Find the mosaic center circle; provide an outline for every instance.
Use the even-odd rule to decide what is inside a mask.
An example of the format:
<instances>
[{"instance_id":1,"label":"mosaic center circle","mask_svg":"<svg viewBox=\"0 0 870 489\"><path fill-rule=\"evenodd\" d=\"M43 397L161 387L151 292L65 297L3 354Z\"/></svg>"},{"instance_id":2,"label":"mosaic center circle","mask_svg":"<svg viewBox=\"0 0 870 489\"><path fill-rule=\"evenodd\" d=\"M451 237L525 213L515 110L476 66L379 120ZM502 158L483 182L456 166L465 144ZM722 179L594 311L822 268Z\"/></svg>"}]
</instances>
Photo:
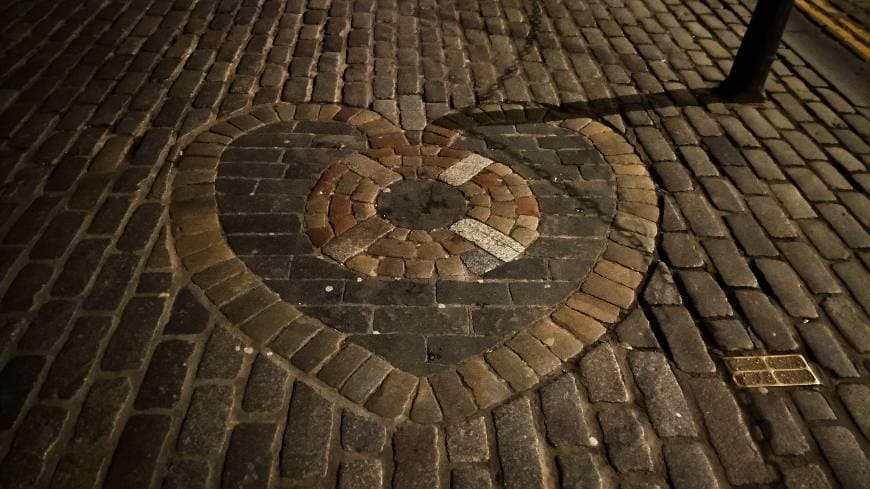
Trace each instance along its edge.
<instances>
[{"instance_id":1,"label":"mosaic center circle","mask_svg":"<svg viewBox=\"0 0 870 489\"><path fill-rule=\"evenodd\" d=\"M457 221L465 214L467 207L467 201L460 190L441 182L429 180L402 180L381 193L376 206L380 215L400 227L430 231L439 228L445 228Z\"/></svg>"}]
</instances>

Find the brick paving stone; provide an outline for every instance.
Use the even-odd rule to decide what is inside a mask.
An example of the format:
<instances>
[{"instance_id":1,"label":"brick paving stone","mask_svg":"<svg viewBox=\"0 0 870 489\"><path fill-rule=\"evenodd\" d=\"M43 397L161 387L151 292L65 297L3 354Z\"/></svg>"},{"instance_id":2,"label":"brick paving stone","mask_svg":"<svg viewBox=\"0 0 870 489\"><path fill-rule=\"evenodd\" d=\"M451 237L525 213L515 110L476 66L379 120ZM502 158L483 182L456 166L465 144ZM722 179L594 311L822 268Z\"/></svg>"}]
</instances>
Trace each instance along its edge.
<instances>
[{"instance_id":1,"label":"brick paving stone","mask_svg":"<svg viewBox=\"0 0 870 489\"><path fill-rule=\"evenodd\" d=\"M806 466L790 468L784 470L784 481L786 486L790 489L804 489L817 488L822 489L832 487L825 474L818 465L811 464Z\"/></svg>"},{"instance_id":2,"label":"brick paving stone","mask_svg":"<svg viewBox=\"0 0 870 489\"><path fill-rule=\"evenodd\" d=\"M828 188L813 172L805 168L793 168L786 171L811 202L816 202L833 201L836 199L834 194Z\"/></svg>"},{"instance_id":3,"label":"brick paving stone","mask_svg":"<svg viewBox=\"0 0 870 489\"><path fill-rule=\"evenodd\" d=\"M128 302L107 347L101 362L101 369L113 371L137 368L141 367L146 354L146 350L158 326L159 318L163 311L164 301L158 298L148 297L135 297Z\"/></svg>"},{"instance_id":4,"label":"brick paving stone","mask_svg":"<svg viewBox=\"0 0 870 489\"><path fill-rule=\"evenodd\" d=\"M344 461L339 470L339 479L337 487L341 489L358 489L382 487L384 478L382 465L380 461L376 460L361 459Z\"/></svg>"},{"instance_id":5,"label":"brick paving stone","mask_svg":"<svg viewBox=\"0 0 870 489\"><path fill-rule=\"evenodd\" d=\"M665 446L664 453L669 475L674 487L681 488L717 488L721 486L708 457L700 446L694 442L689 444L669 444Z\"/></svg>"},{"instance_id":6,"label":"brick paving stone","mask_svg":"<svg viewBox=\"0 0 870 489\"><path fill-rule=\"evenodd\" d=\"M100 342L110 327L110 319L102 317L89 317L85 316L78 319L65 343L52 364L39 396L44 399L68 399L75 395L84 383L88 376L100 346Z\"/></svg>"},{"instance_id":7,"label":"brick paving stone","mask_svg":"<svg viewBox=\"0 0 870 489\"><path fill-rule=\"evenodd\" d=\"M377 453L383 450L386 442L386 430L384 426L375 420L361 416L346 409L342 414L341 429L341 436L342 444L345 449L362 453Z\"/></svg>"},{"instance_id":8,"label":"brick paving stone","mask_svg":"<svg viewBox=\"0 0 870 489\"><path fill-rule=\"evenodd\" d=\"M661 348L657 340L650 327L648 319L640 308L637 308L616 326L616 330L619 340L635 348L652 348L656 349Z\"/></svg>"},{"instance_id":9,"label":"brick paving stone","mask_svg":"<svg viewBox=\"0 0 870 489\"><path fill-rule=\"evenodd\" d=\"M613 350L608 343L603 343L584 355L580 363L580 370L584 379L589 395L589 399L594 402L629 402L629 394L623 379L620 367Z\"/></svg>"},{"instance_id":10,"label":"brick paving stone","mask_svg":"<svg viewBox=\"0 0 870 489\"><path fill-rule=\"evenodd\" d=\"M65 332L74 312L75 303L67 301L51 301L44 304L29 325L18 343L18 348L25 350L43 351L48 350L55 346Z\"/></svg>"},{"instance_id":11,"label":"brick paving stone","mask_svg":"<svg viewBox=\"0 0 870 489\"><path fill-rule=\"evenodd\" d=\"M484 250L503 261L511 261L517 257L524 249L522 245L494 228L472 219L462 219L451 226L450 230L462 237L474 243Z\"/></svg>"},{"instance_id":12,"label":"brick paving stone","mask_svg":"<svg viewBox=\"0 0 870 489\"><path fill-rule=\"evenodd\" d=\"M654 460L645 429L634 411L624 406L605 406L598 412L598 416L610 460L620 472L643 471L654 471Z\"/></svg>"},{"instance_id":13,"label":"brick paving stone","mask_svg":"<svg viewBox=\"0 0 870 489\"><path fill-rule=\"evenodd\" d=\"M835 336L828 325L820 321L815 321L796 325L800 335L814 353L820 364L834 371L835 374L841 377L858 377L860 374L853 364L841 343Z\"/></svg>"},{"instance_id":14,"label":"brick paving stone","mask_svg":"<svg viewBox=\"0 0 870 489\"><path fill-rule=\"evenodd\" d=\"M678 305L682 304L682 300L670 270L664 262L659 262L653 272L653 273L646 286L644 293L644 298L646 302L652 305Z\"/></svg>"},{"instance_id":15,"label":"brick paving stone","mask_svg":"<svg viewBox=\"0 0 870 489\"><path fill-rule=\"evenodd\" d=\"M478 417L459 423L451 424L446 427L446 447L448 456L451 462L484 462L490 458L487 428L484 417Z\"/></svg>"},{"instance_id":16,"label":"brick paving stone","mask_svg":"<svg viewBox=\"0 0 870 489\"><path fill-rule=\"evenodd\" d=\"M376 356L372 356L349 378L340 391L343 395L354 401L361 403L367 399L386 377L392 369L388 363Z\"/></svg>"},{"instance_id":17,"label":"brick paving stone","mask_svg":"<svg viewBox=\"0 0 870 489\"><path fill-rule=\"evenodd\" d=\"M785 351L796 350L798 346L795 340L795 334L793 326L767 296L757 291L737 291L735 295L754 332L759 335L772 351Z\"/></svg>"},{"instance_id":18,"label":"brick paving stone","mask_svg":"<svg viewBox=\"0 0 870 489\"><path fill-rule=\"evenodd\" d=\"M711 207L703 197L693 193L682 192L675 195L677 202L681 211L688 221L693 231L700 236L707 237L722 237L726 236L725 228L719 216L715 214Z\"/></svg>"},{"instance_id":19,"label":"brick paving stone","mask_svg":"<svg viewBox=\"0 0 870 489\"><path fill-rule=\"evenodd\" d=\"M168 340L157 345L153 354L134 405L138 409L161 408L172 408L180 399L182 389L187 375L189 358L193 351L194 344L178 340Z\"/></svg>"},{"instance_id":20,"label":"brick paving stone","mask_svg":"<svg viewBox=\"0 0 870 489\"><path fill-rule=\"evenodd\" d=\"M852 215L848 211L845 207L835 204L819 204L817 208L824 219L833 227L835 231L845 242L850 248L865 248L870 246L870 235Z\"/></svg>"},{"instance_id":21,"label":"brick paving stone","mask_svg":"<svg viewBox=\"0 0 870 489\"><path fill-rule=\"evenodd\" d=\"M818 317L815 303L793 269L785 263L776 260L760 259L755 262L770 285L783 306L792 316L810 318Z\"/></svg>"},{"instance_id":22,"label":"brick paving stone","mask_svg":"<svg viewBox=\"0 0 870 489\"><path fill-rule=\"evenodd\" d=\"M414 393L418 383L417 379L397 369L391 371L380 386L369 398L366 404L367 408L382 416L395 418L407 412Z\"/></svg>"},{"instance_id":23,"label":"brick paving stone","mask_svg":"<svg viewBox=\"0 0 870 489\"><path fill-rule=\"evenodd\" d=\"M262 423L241 423L234 428L231 436L221 476L221 485L227 487L254 488L269 487L270 467L274 456L272 447L277 429L277 425Z\"/></svg>"},{"instance_id":24,"label":"brick paving stone","mask_svg":"<svg viewBox=\"0 0 870 489\"><path fill-rule=\"evenodd\" d=\"M208 484L210 473L210 468L206 461L191 459L174 461L169 467L166 476L163 480L162 488L171 489L195 489L206 488Z\"/></svg>"},{"instance_id":25,"label":"brick paving stone","mask_svg":"<svg viewBox=\"0 0 870 489\"><path fill-rule=\"evenodd\" d=\"M549 475L544 464L544 448L535 425L530 403L527 398L522 397L494 410L493 417L496 433L498 453L503 471L504 488L538 488L548 487Z\"/></svg>"},{"instance_id":26,"label":"brick paving stone","mask_svg":"<svg viewBox=\"0 0 870 489\"><path fill-rule=\"evenodd\" d=\"M225 425L232 405L233 387L224 385L204 385L197 387L194 391L177 439L177 449L179 453L217 453L223 446L226 435Z\"/></svg>"},{"instance_id":27,"label":"brick paving stone","mask_svg":"<svg viewBox=\"0 0 870 489\"><path fill-rule=\"evenodd\" d=\"M38 483L45 469L46 460L56 448L59 435L68 414L63 408L37 405L33 408L24 419L4 459L4 463L0 469L0 482L9 487L38 487Z\"/></svg>"},{"instance_id":28,"label":"brick paving stone","mask_svg":"<svg viewBox=\"0 0 870 489\"><path fill-rule=\"evenodd\" d=\"M316 371L319 367L323 365L327 359L339 349L342 340L342 336L333 330L327 329L322 329L309 341L302 346L291 358L291 363L302 370L308 372Z\"/></svg>"},{"instance_id":29,"label":"brick paving stone","mask_svg":"<svg viewBox=\"0 0 870 489\"><path fill-rule=\"evenodd\" d=\"M819 426L811 429L814 437L818 444L823 454L830 464L836 477L844 487L861 487L870 476L870 461L853 434L841 426Z\"/></svg>"},{"instance_id":30,"label":"brick paving stone","mask_svg":"<svg viewBox=\"0 0 870 489\"><path fill-rule=\"evenodd\" d=\"M590 453L582 452L584 453L565 453L559 454L557 461L561 474L562 488L577 487L601 488L608 487L612 482L610 477L603 468L604 465L599 458Z\"/></svg>"},{"instance_id":31,"label":"brick paving stone","mask_svg":"<svg viewBox=\"0 0 870 489\"><path fill-rule=\"evenodd\" d=\"M491 475L484 468L472 467L454 469L451 473L451 489L492 489L492 484Z\"/></svg>"},{"instance_id":32,"label":"brick paving stone","mask_svg":"<svg viewBox=\"0 0 870 489\"><path fill-rule=\"evenodd\" d=\"M717 379L691 379L690 384L710 436L730 481L735 484L758 483L767 483L773 481L773 473L765 463L757 446L751 437L738 404L725 385Z\"/></svg>"},{"instance_id":33,"label":"brick paving stone","mask_svg":"<svg viewBox=\"0 0 870 489\"><path fill-rule=\"evenodd\" d=\"M669 437L682 436L689 437L696 436L697 432L693 417L689 409L681 388L671 370L665 357L661 353L636 351L631 353L629 359L636 383L644 395L644 401L651 420L658 434L662 437Z\"/></svg>"},{"instance_id":34,"label":"brick paving stone","mask_svg":"<svg viewBox=\"0 0 870 489\"><path fill-rule=\"evenodd\" d=\"M29 263L20 271L18 275L9 287L0 304L4 311L25 311L31 308L35 296L47 285L52 273L52 268L41 264Z\"/></svg>"},{"instance_id":35,"label":"brick paving stone","mask_svg":"<svg viewBox=\"0 0 870 489\"><path fill-rule=\"evenodd\" d=\"M431 386L426 379L422 379L419 384L410 414L411 419L419 423L432 423L439 422L443 419L442 412Z\"/></svg>"},{"instance_id":36,"label":"brick paving stone","mask_svg":"<svg viewBox=\"0 0 870 489\"><path fill-rule=\"evenodd\" d=\"M865 436L870 432L870 387L860 384L845 384L838 387L838 393L843 401L853 420Z\"/></svg>"},{"instance_id":37,"label":"brick paving stone","mask_svg":"<svg viewBox=\"0 0 870 489\"><path fill-rule=\"evenodd\" d=\"M515 352L540 376L545 376L561 366L561 361L546 348L542 343L532 336L521 332L508 341L507 345Z\"/></svg>"},{"instance_id":38,"label":"brick paving stone","mask_svg":"<svg viewBox=\"0 0 870 489\"><path fill-rule=\"evenodd\" d=\"M774 393L766 394L758 394L753 396L753 402L767 423L771 447L776 454L785 456L792 455L801 455L809 451L810 446L797 419L786 402L785 397Z\"/></svg>"},{"instance_id":39,"label":"brick paving stone","mask_svg":"<svg viewBox=\"0 0 870 489\"><path fill-rule=\"evenodd\" d=\"M809 421L826 420L835 420L836 416L825 397L818 392L806 390L792 392L792 397L794 401L804 418Z\"/></svg>"},{"instance_id":40,"label":"brick paving stone","mask_svg":"<svg viewBox=\"0 0 870 489\"><path fill-rule=\"evenodd\" d=\"M688 311L684 307L666 306L653 308L654 314L665 336L669 348L674 357L679 368L687 372L700 373L716 372L716 367L708 353L696 326Z\"/></svg>"},{"instance_id":41,"label":"brick paving stone","mask_svg":"<svg viewBox=\"0 0 870 489\"><path fill-rule=\"evenodd\" d=\"M43 235L34 245L30 253L30 257L34 259L41 259L56 258L63 254L65 248L74 238L78 230L82 223L84 217L81 213L75 212L61 212L50 222L45 230Z\"/></svg>"},{"instance_id":42,"label":"brick paving stone","mask_svg":"<svg viewBox=\"0 0 870 489\"><path fill-rule=\"evenodd\" d=\"M393 487L397 488L416 487L440 487L440 474L441 456L438 446L438 430L433 426L420 426L406 423L396 430L393 440L395 467L393 478Z\"/></svg>"},{"instance_id":43,"label":"brick paving stone","mask_svg":"<svg viewBox=\"0 0 870 489\"><path fill-rule=\"evenodd\" d=\"M747 203L750 209L760 223L771 236L775 238L793 238L797 237L797 229L772 198L765 196L752 196L747 198Z\"/></svg>"},{"instance_id":44,"label":"brick paving stone","mask_svg":"<svg viewBox=\"0 0 870 489\"><path fill-rule=\"evenodd\" d=\"M705 317L732 316L732 309L725 294L710 274L702 271L681 271L678 276L686 289L695 308L701 316Z\"/></svg>"},{"instance_id":45,"label":"brick paving stone","mask_svg":"<svg viewBox=\"0 0 870 489\"><path fill-rule=\"evenodd\" d=\"M282 406L284 387L289 376L287 372L263 355L258 355L254 361L241 403L243 409L248 412L267 412L276 410Z\"/></svg>"},{"instance_id":46,"label":"brick paving stone","mask_svg":"<svg viewBox=\"0 0 870 489\"><path fill-rule=\"evenodd\" d=\"M589 425L587 418L593 410L579 389L576 379L570 374L565 374L540 389L542 409L545 421L547 438L552 444L558 447L565 446L593 446L593 432Z\"/></svg>"},{"instance_id":47,"label":"brick paving stone","mask_svg":"<svg viewBox=\"0 0 870 489\"><path fill-rule=\"evenodd\" d=\"M126 287L117 284L131 284L135 269L139 261L139 257L128 253L120 253L108 257L94 280L94 285L84 303L84 308L90 310L111 310L116 308L122 300Z\"/></svg>"},{"instance_id":48,"label":"brick paving stone","mask_svg":"<svg viewBox=\"0 0 870 489\"><path fill-rule=\"evenodd\" d=\"M215 328L205 347L197 372L197 377L205 379L213 379L217 378L228 379L234 378L238 373L241 367L244 354L242 350L242 342L222 328Z\"/></svg>"},{"instance_id":49,"label":"brick paving stone","mask_svg":"<svg viewBox=\"0 0 870 489\"><path fill-rule=\"evenodd\" d=\"M866 269L854 261L833 265L834 271L845 284L849 290L864 310L870 313L870 291L861 284L866 284L868 279L868 274Z\"/></svg>"},{"instance_id":50,"label":"brick paving stone","mask_svg":"<svg viewBox=\"0 0 870 489\"><path fill-rule=\"evenodd\" d=\"M733 243L728 240L705 240L702 243L721 276L726 284L735 287L757 287L758 283L750 268Z\"/></svg>"},{"instance_id":51,"label":"brick paving stone","mask_svg":"<svg viewBox=\"0 0 870 489\"><path fill-rule=\"evenodd\" d=\"M759 224L751 214L746 213L726 215L725 218L732 232L747 255L752 256L777 256L778 252L776 248L773 244L767 237Z\"/></svg>"},{"instance_id":52,"label":"brick paving stone","mask_svg":"<svg viewBox=\"0 0 870 489\"><path fill-rule=\"evenodd\" d=\"M291 400L287 418L287 426L284 432L280 460L280 473L282 477L299 480L325 476L328 468L332 441L335 437L335 408L333 403L324 398L308 385L297 381L293 387Z\"/></svg>"},{"instance_id":53,"label":"brick paving stone","mask_svg":"<svg viewBox=\"0 0 870 489\"><path fill-rule=\"evenodd\" d=\"M844 297L838 296L834 296L825 300L822 305L829 316L842 334L857 351L864 353L870 350L870 319L850 300Z\"/></svg>"},{"instance_id":54,"label":"brick paving stone","mask_svg":"<svg viewBox=\"0 0 870 489\"><path fill-rule=\"evenodd\" d=\"M87 445L94 445L109 438L117 429L122 407L130 395L131 387L129 382L125 377L101 380L96 382L92 385L80 411L72 440L78 444Z\"/></svg>"},{"instance_id":55,"label":"brick paving stone","mask_svg":"<svg viewBox=\"0 0 870 489\"><path fill-rule=\"evenodd\" d=\"M499 347L485 354L485 358L488 363L501 377L507 381L514 390L521 392L526 390L534 385L538 382L538 378L534 371L514 352L506 347Z\"/></svg>"},{"instance_id":56,"label":"brick paving stone","mask_svg":"<svg viewBox=\"0 0 870 489\"><path fill-rule=\"evenodd\" d=\"M118 488L127 487L150 487L159 458L165 444L170 427L170 417L163 415L139 414L128 418L115 451L104 482L104 487Z\"/></svg>"},{"instance_id":57,"label":"brick paving stone","mask_svg":"<svg viewBox=\"0 0 870 489\"><path fill-rule=\"evenodd\" d=\"M510 396L511 392L507 385L500 380L488 367L484 361L478 358L471 358L459 364L457 371L461 376L466 385L468 385L474 396L476 404L482 409L486 409L501 402Z\"/></svg>"},{"instance_id":58,"label":"brick paving stone","mask_svg":"<svg viewBox=\"0 0 870 489\"><path fill-rule=\"evenodd\" d=\"M798 242L782 242L780 247L794 269L804 280L812 291L817 294L827 293L828 294L838 294L842 292L841 288L826 265L812 249L804 243Z\"/></svg>"},{"instance_id":59,"label":"brick paving stone","mask_svg":"<svg viewBox=\"0 0 870 489\"><path fill-rule=\"evenodd\" d=\"M394 229L394 226L388 222L376 217L365 221L329 243L324 248L324 253L338 261L343 262L363 251L376 241Z\"/></svg>"},{"instance_id":60,"label":"brick paving stone","mask_svg":"<svg viewBox=\"0 0 870 489\"><path fill-rule=\"evenodd\" d=\"M771 185L771 189L780 202L785 208L789 215L794 219L807 219L817 217L816 213L813 209L810 203L805 200L796 187L790 184L777 184Z\"/></svg>"},{"instance_id":61,"label":"brick paving stone","mask_svg":"<svg viewBox=\"0 0 870 489\"><path fill-rule=\"evenodd\" d=\"M457 373L450 371L443 371L429 378L429 381L434 391L444 417L449 420L459 419L477 410L471 392L465 387Z\"/></svg>"},{"instance_id":62,"label":"brick paving stone","mask_svg":"<svg viewBox=\"0 0 870 489\"><path fill-rule=\"evenodd\" d=\"M189 289L185 288L178 293L173 304L170 317L163 330L163 334L197 334L203 332L207 327L210 317L209 312L202 306L198 300Z\"/></svg>"}]
</instances>

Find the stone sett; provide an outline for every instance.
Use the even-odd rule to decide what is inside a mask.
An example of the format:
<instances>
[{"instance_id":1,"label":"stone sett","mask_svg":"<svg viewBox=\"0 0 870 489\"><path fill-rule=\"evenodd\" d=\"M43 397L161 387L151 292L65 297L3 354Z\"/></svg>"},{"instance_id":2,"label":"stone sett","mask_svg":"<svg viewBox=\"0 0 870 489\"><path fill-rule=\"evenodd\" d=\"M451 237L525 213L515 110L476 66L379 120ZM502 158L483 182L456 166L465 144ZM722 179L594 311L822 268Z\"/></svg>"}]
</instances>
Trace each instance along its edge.
<instances>
[{"instance_id":1,"label":"stone sett","mask_svg":"<svg viewBox=\"0 0 870 489\"><path fill-rule=\"evenodd\" d=\"M860 487L870 476L867 458L868 246L867 107L820 70L804 43L787 33L767 85L769 102L755 107L720 102L706 92L724 77L751 13L742 3L547 3L525 9L508 2L420 5L362 2L116 2L109 5L36 1L4 6L0 85L0 278L0 486L7 487L536 487ZM458 215L485 231L470 237L393 222L378 196L403 181L454 183L468 209ZM823 384L739 392L714 369L722 356L802 351ZM392 229L328 249L366 223L388 222ZM650 278L659 220L667 233ZM504 247L487 250L483 236L495 232ZM451 295L441 292L446 282L461 283Z\"/></svg>"}]
</instances>

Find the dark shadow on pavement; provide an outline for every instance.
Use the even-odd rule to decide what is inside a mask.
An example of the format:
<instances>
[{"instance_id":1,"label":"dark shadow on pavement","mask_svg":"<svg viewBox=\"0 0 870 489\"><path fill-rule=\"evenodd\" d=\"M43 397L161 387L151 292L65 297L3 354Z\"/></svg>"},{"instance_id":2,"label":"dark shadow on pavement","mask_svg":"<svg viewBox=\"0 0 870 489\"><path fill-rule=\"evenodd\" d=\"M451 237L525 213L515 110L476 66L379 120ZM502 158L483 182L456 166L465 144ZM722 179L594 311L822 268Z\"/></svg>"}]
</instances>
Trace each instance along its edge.
<instances>
[{"instance_id":1,"label":"dark shadow on pavement","mask_svg":"<svg viewBox=\"0 0 870 489\"><path fill-rule=\"evenodd\" d=\"M628 111L649 110L672 107L702 106L707 104L722 102L717 96L714 88L682 89L646 94L640 94L565 103L558 105L531 105L517 104L521 109L503 111L506 119L511 120L522 113L528 118L546 122L585 117L595 119ZM478 112L489 103L482 103L481 105L462 108L433 121L437 125L456 125L456 114L470 115ZM475 117L476 126L499 124L504 122L489 122ZM464 131L472 127L462 127ZM497 101L491 105L500 105Z\"/></svg>"}]
</instances>

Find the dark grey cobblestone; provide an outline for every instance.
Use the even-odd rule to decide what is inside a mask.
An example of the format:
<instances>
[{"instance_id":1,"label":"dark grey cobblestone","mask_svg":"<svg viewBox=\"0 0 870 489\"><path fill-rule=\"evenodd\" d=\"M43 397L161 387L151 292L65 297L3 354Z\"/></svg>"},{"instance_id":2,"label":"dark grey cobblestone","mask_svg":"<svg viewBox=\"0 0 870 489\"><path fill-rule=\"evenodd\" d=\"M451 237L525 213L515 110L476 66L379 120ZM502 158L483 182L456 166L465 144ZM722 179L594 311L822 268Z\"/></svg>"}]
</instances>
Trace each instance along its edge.
<instances>
[{"instance_id":1,"label":"dark grey cobblestone","mask_svg":"<svg viewBox=\"0 0 870 489\"><path fill-rule=\"evenodd\" d=\"M869 478L867 408L870 219L867 102L847 100L787 34L768 84L770 102L755 107L721 103L708 91L725 76L751 13L743 2L429 2L356 1L6 2L0 13L0 233L0 487L336 487L547 488L560 487L864 487ZM372 109L408 133L373 136L371 145L446 144L444 136L424 129L485 111L457 143L515 167L540 199L542 235L526 256L487 274L485 288L468 282L410 287L394 281L356 280L354 273L300 257L312 249L303 215L310 184L339 155L367 147L369 139L317 121L320 109L309 101L335 102L339 121L355 117L350 107ZM804 353L823 385L735 392L720 367L723 354ZM212 246L218 221L178 219L167 206L173 179L204 183L203 174L182 176L186 164L209 169L223 156L216 184L224 213L220 222L240 260ZM570 135L583 117L606 122L630 144L603 136L596 150ZM240 329L225 321L257 315L275 300L251 284L254 273L301 310L274 308ZM588 293L554 318L524 329L571 293L589 274ZM616 246L565 238L562 234L605 233L617 211ZM423 380L399 370L422 362L441 372ZM263 152L220 148L242 134L244 144L262 145ZM602 179L624 182L618 208ZM644 285L639 307L624 290ZM484 354L453 372L458 361L486 350ZM649 230L659 220L666 234L660 240ZM273 129L296 131L288 144ZM275 156L273 164L256 163L251 156ZM248 115L208 126L236 111ZM391 351L395 369L376 355ZM638 177L652 174L659 188ZM211 195L199 188L188 199ZM521 334L501 347L506 334Z\"/></svg>"}]
</instances>

